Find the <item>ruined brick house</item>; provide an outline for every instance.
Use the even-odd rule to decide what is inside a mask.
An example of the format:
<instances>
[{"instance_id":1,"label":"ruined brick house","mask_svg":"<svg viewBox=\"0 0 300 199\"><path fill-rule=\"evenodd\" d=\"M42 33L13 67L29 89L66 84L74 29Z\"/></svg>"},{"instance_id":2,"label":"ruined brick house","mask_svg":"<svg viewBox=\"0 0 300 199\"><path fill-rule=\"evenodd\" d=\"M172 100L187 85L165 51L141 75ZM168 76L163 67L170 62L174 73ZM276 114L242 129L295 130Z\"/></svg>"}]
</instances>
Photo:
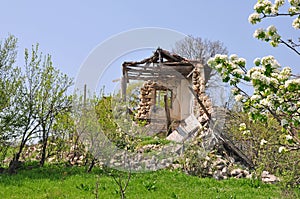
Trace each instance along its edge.
<instances>
[{"instance_id":1,"label":"ruined brick house","mask_svg":"<svg viewBox=\"0 0 300 199\"><path fill-rule=\"evenodd\" d=\"M122 78L121 89L123 99L126 100L126 95L127 85L133 80L139 80L144 82L144 83L140 90L139 100L140 100L136 115L135 114L136 119L149 120L150 122L165 121L160 123L167 124L162 128L166 129L169 128L170 124L174 122L181 122L192 115L196 117L200 123L208 120L208 116L205 112L210 114L212 110L210 100L205 94L205 84L210 74L211 70L208 66L204 66L198 61L189 60L178 55L169 52L160 48L158 48L153 54L152 56L141 61L125 62L122 65Z\"/></svg>"}]
</instances>

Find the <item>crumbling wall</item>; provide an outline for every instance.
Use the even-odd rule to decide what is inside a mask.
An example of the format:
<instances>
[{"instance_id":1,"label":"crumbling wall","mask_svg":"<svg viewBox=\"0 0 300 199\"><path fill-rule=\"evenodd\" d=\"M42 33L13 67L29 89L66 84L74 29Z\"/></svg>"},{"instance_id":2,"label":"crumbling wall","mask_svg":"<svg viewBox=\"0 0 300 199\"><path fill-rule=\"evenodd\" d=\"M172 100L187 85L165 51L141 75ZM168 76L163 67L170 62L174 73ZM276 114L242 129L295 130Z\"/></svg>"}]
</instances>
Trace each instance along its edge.
<instances>
[{"instance_id":1,"label":"crumbling wall","mask_svg":"<svg viewBox=\"0 0 300 199\"><path fill-rule=\"evenodd\" d=\"M201 73L201 71L199 67L196 67L192 75L192 82L193 86L192 87L194 91L198 96L199 99L202 103L209 114L211 114L213 110L212 105L212 103L209 97L209 96L206 95L205 90L205 81ZM209 120L209 118L205 113L205 112L198 102L195 99L195 107L194 111L195 116L199 116L198 118L199 122L203 124Z\"/></svg>"},{"instance_id":2,"label":"crumbling wall","mask_svg":"<svg viewBox=\"0 0 300 199\"><path fill-rule=\"evenodd\" d=\"M138 107L137 110L136 118L143 119L148 119L150 118L150 114L151 106L154 105L155 101L155 86L157 86L157 83L151 80L145 82L144 83L140 90L140 94L139 96L140 102Z\"/></svg>"}]
</instances>

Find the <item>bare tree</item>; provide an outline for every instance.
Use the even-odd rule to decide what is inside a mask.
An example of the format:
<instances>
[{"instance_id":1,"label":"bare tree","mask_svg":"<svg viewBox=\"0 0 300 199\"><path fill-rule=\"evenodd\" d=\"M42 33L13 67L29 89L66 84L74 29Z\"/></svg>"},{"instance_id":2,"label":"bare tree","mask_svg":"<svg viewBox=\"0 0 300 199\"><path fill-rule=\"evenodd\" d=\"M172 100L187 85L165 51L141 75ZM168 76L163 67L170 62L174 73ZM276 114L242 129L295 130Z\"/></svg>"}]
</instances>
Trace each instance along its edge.
<instances>
[{"instance_id":1,"label":"bare tree","mask_svg":"<svg viewBox=\"0 0 300 199\"><path fill-rule=\"evenodd\" d=\"M206 92L209 94L213 101L219 100L218 104L224 105L228 97L221 79L219 75L206 64L209 58L213 57L217 54L228 54L228 51L221 41L211 41L207 39L203 39L199 37L188 36L182 40L175 43L175 47L172 50L173 52L190 60L195 60L200 62L204 66L205 80L206 85L207 83L207 88ZM216 95L217 93L218 97L211 95ZM212 102L215 104L217 102Z\"/></svg>"},{"instance_id":2,"label":"bare tree","mask_svg":"<svg viewBox=\"0 0 300 199\"><path fill-rule=\"evenodd\" d=\"M188 36L182 40L175 43L175 47L171 50L175 53L188 59L195 60L197 60L201 62L201 64L205 65L209 58L213 57L217 54L228 54L227 48L225 47L224 46L222 42L218 41L212 41L198 37Z\"/></svg>"}]
</instances>

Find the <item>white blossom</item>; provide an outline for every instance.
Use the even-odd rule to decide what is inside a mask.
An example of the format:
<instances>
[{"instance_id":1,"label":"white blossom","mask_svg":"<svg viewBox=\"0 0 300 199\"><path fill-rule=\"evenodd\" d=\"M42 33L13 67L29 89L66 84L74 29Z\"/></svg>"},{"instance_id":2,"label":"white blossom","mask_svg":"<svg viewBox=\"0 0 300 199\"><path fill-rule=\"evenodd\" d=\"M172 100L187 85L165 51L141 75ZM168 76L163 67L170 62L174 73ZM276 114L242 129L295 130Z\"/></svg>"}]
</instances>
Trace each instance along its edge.
<instances>
[{"instance_id":1,"label":"white blossom","mask_svg":"<svg viewBox=\"0 0 300 199\"><path fill-rule=\"evenodd\" d=\"M217 66L216 64L216 69L221 69L222 68L222 64L218 64Z\"/></svg>"},{"instance_id":2,"label":"white blossom","mask_svg":"<svg viewBox=\"0 0 300 199\"><path fill-rule=\"evenodd\" d=\"M207 62L208 65L213 65L214 61L215 63L215 58L209 58Z\"/></svg>"},{"instance_id":3,"label":"white blossom","mask_svg":"<svg viewBox=\"0 0 300 199\"><path fill-rule=\"evenodd\" d=\"M251 73L250 77L253 79L261 79L262 73L258 71L253 71L255 72Z\"/></svg>"},{"instance_id":4,"label":"white blossom","mask_svg":"<svg viewBox=\"0 0 300 199\"><path fill-rule=\"evenodd\" d=\"M273 25L272 25L268 27L267 30L268 32L272 34L272 33L276 33L277 31L276 27Z\"/></svg>"},{"instance_id":5,"label":"white blossom","mask_svg":"<svg viewBox=\"0 0 300 199\"><path fill-rule=\"evenodd\" d=\"M279 7L280 6L284 5L285 1L286 0L275 0L274 4Z\"/></svg>"},{"instance_id":6,"label":"white blossom","mask_svg":"<svg viewBox=\"0 0 300 199\"><path fill-rule=\"evenodd\" d=\"M281 153L287 150L286 149L284 146L282 146L280 147L279 148L278 152Z\"/></svg>"},{"instance_id":7,"label":"white blossom","mask_svg":"<svg viewBox=\"0 0 300 199\"><path fill-rule=\"evenodd\" d=\"M252 96L251 96L250 100L253 101L255 101L261 99L260 95L254 95Z\"/></svg>"},{"instance_id":8,"label":"white blossom","mask_svg":"<svg viewBox=\"0 0 300 199\"><path fill-rule=\"evenodd\" d=\"M291 79L286 81L285 84L285 88L287 88L291 85L289 84L296 84L300 85L300 78L296 78L298 79Z\"/></svg>"},{"instance_id":9,"label":"white blossom","mask_svg":"<svg viewBox=\"0 0 300 199\"><path fill-rule=\"evenodd\" d=\"M282 119L281 122L281 126L284 126L288 124L288 121L286 119Z\"/></svg>"},{"instance_id":10,"label":"white blossom","mask_svg":"<svg viewBox=\"0 0 300 199\"><path fill-rule=\"evenodd\" d=\"M244 123L240 123L239 125L240 129L245 130L246 128L246 124Z\"/></svg>"},{"instance_id":11,"label":"white blossom","mask_svg":"<svg viewBox=\"0 0 300 199\"><path fill-rule=\"evenodd\" d=\"M249 135L250 134L250 130L246 130L241 133L244 135Z\"/></svg>"},{"instance_id":12,"label":"white blossom","mask_svg":"<svg viewBox=\"0 0 300 199\"><path fill-rule=\"evenodd\" d=\"M238 102L242 101L243 97L241 94L239 94L235 96L235 100Z\"/></svg>"},{"instance_id":13,"label":"white blossom","mask_svg":"<svg viewBox=\"0 0 300 199\"><path fill-rule=\"evenodd\" d=\"M296 29L300 29L300 17L298 17L293 21L292 26Z\"/></svg>"},{"instance_id":14,"label":"white blossom","mask_svg":"<svg viewBox=\"0 0 300 199\"><path fill-rule=\"evenodd\" d=\"M297 7L291 6L288 10L289 13L293 15L298 12L296 11L300 11L299 10Z\"/></svg>"},{"instance_id":15,"label":"white blossom","mask_svg":"<svg viewBox=\"0 0 300 199\"><path fill-rule=\"evenodd\" d=\"M277 85L279 84L278 80L275 78L268 78L270 79L270 83Z\"/></svg>"},{"instance_id":16,"label":"white blossom","mask_svg":"<svg viewBox=\"0 0 300 199\"><path fill-rule=\"evenodd\" d=\"M261 59L259 58L255 58L254 60L254 64L257 66L259 66L261 62Z\"/></svg>"},{"instance_id":17,"label":"white blossom","mask_svg":"<svg viewBox=\"0 0 300 199\"><path fill-rule=\"evenodd\" d=\"M227 60L228 56L227 58L227 55L221 54L216 54L215 57L215 59L218 59Z\"/></svg>"},{"instance_id":18,"label":"white blossom","mask_svg":"<svg viewBox=\"0 0 300 199\"><path fill-rule=\"evenodd\" d=\"M231 92L234 94L238 94L239 93L239 89L235 87L231 89Z\"/></svg>"},{"instance_id":19,"label":"white blossom","mask_svg":"<svg viewBox=\"0 0 300 199\"><path fill-rule=\"evenodd\" d=\"M272 5L271 1L267 0L260 0L255 4L254 8L258 13L262 13L263 12L267 14L270 14L271 13Z\"/></svg>"},{"instance_id":20,"label":"white blossom","mask_svg":"<svg viewBox=\"0 0 300 199\"><path fill-rule=\"evenodd\" d=\"M245 74L244 71L238 68L237 68L233 70L232 73L241 75Z\"/></svg>"},{"instance_id":21,"label":"white blossom","mask_svg":"<svg viewBox=\"0 0 300 199\"><path fill-rule=\"evenodd\" d=\"M254 14L251 14L248 18L249 23L253 24L257 24L256 23L261 21L260 16L260 14L256 13L252 13Z\"/></svg>"},{"instance_id":22,"label":"white blossom","mask_svg":"<svg viewBox=\"0 0 300 199\"><path fill-rule=\"evenodd\" d=\"M291 74L291 68L289 67L284 67L280 73L281 75L285 75L290 76Z\"/></svg>"},{"instance_id":23,"label":"white blossom","mask_svg":"<svg viewBox=\"0 0 300 199\"><path fill-rule=\"evenodd\" d=\"M295 105L291 105L288 109L288 111L293 112L297 110L297 107Z\"/></svg>"},{"instance_id":24,"label":"white blossom","mask_svg":"<svg viewBox=\"0 0 300 199\"><path fill-rule=\"evenodd\" d=\"M287 135L285 136L287 141L292 140L294 138L290 135Z\"/></svg>"},{"instance_id":25,"label":"white blossom","mask_svg":"<svg viewBox=\"0 0 300 199\"><path fill-rule=\"evenodd\" d=\"M260 102L261 105L265 106L269 106L270 103L268 99L264 98L266 99L262 99Z\"/></svg>"},{"instance_id":26,"label":"white blossom","mask_svg":"<svg viewBox=\"0 0 300 199\"><path fill-rule=\"evenodd\" d=\"M260 142L261 147L262 146L268 142L264 139L263 138Z\"/></svg>"},{"instance_id":27,"label":"white blossom","mask_svg":"<svg viewBox=\"0 0 300 199\"><path fill-rule=\"evenodd\" d=\"M263 39L264 39L266 35L264 29L260 28L259 28L257 29L256 29L253 35L254 38Z\"/></svg>"},{"instance_id":28,"label":"white blossom","mask_svg":"<svg viewBox=\"0 0 300 199\"><path fill-rule=\"evenodd\" d=\"M261 59L261 64L264 66L266 66L270 64L271 65L273 69L280 68L280 66L278 62L277 62L273 56L269 55L270 56L266 56Z\"/></svg>"},{"instance_id":29,"label":"white blossom","mask_svg":"<svg viewBox=\"0 0 300 199\"><path fill-rule=\"evenodd\" d=\"M231 61L237 60L238 58L239 57L235 54L231 54L229 58Z\"/></svg>"},{"instance_id":30,"label":"white blossom","mask_svg":"<svg viewBox=\"0 0 300 199\"><path fill-rule=\"evenodd\" d=\"M293 6L298 7L300 3L300 0L289 0L289 3Z\"/></svg>"}]
</instances>

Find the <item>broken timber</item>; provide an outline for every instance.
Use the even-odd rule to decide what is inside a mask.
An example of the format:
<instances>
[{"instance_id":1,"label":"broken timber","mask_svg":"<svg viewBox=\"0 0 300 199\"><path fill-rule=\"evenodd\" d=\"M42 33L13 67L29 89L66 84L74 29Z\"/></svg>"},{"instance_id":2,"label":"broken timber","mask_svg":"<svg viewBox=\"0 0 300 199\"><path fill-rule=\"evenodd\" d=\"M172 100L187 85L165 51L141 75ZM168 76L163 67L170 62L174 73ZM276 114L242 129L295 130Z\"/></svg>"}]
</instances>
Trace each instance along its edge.
<instances>
[{"instance_id":1,"label":"broken timber","mask_svg":"<svg viewBox=\"0 0 300 199\"><path fill-rule=\"evenodd\" d=\"M232 152L242 160L243 160L243 162L247 164L250 168L254 168L254 165L252 161L240 150L232 143L232 141L223 134L219 132L217 133L216 134L219 141L221 140L223 144L226 149ZM215 126L212 123L214 122L211 120L211 116L200 99L199 98L198 94L194 92L194 91L189 85L189 88L192 93L195 97L197 101L209 119L211 124L211 125Z\"/></svg>"}]
</instances>

